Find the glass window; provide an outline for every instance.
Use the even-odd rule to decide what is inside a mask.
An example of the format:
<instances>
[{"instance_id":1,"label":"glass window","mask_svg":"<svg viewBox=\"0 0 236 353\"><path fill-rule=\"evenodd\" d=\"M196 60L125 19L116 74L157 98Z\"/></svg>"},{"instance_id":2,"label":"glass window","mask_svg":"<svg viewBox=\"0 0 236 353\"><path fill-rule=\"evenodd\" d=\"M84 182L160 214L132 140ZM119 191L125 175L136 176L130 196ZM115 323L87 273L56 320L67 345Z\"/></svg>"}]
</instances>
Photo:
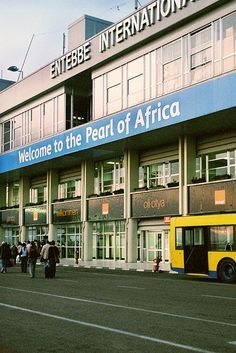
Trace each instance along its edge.
<instances>
[{"instance_id":1,"label":"glass window","mask_svg":"<svg viewBox=\"0 0 236 353\"><path fill-rule=\"evenodd\" d=\"M30 188L30 202L33 203L43 203L47 201L47 187L45 186L38 186L40 187L36 187Z\"/></svg>"},{"instance_id":2,"label":"glass window","mask_svg":"<svg viewBox=\"0 0 236 353\"><path fill-rule=\"evenodd\" d=\"M236 58L236 13L233 13L233 14L226 17L222 19L223 25L223 71L227 71L232 70L235 68Z\"/></svg>"},{"instance_id":3,"label":"glass window","mask_svg":"<svg viewBox=\"0 0 236 353\"><path fill-rule=\"evenodd\" d=\"M83 247L82 226L81 224L72 224L68 226L58 226L57 229L57 245L59 249L61 258L73 258L78 260L82 258L83 254L82 253Z\"/></svg>"},{"instance_id":4,"label":"glass window","mask_svg":"<svg viewBox=\"0 0 236 353\"><path fill-rule=\"evenodd\" d=\"M3 123L3 150L4 152L10 150L11 146L11 122L10 120L8 121Z\"/></svg>"},{"instance_id":5,"label":"glass window","mask_svg":"<svg viewBox=\"0 0 236 353\"><path fill-rule=\"evenodd\" d=\"M93 119L97 119L103 116L104 114L104 108L103 110L104 102L103 98L104 96L104 78L103 76L99 76L101 77L97 77L93 82L94 86L93 92L94 90L94 110Z\"/></svg>"},{"instance_id":6,"label":"glass window","mask_svg":"<svg viewBox=\"0 0 236 353\"><path fill-rule=\"evenodd\" d=\"M222 151L211 153L207 155L200 156L196 158L196 167L195 174L196 178L201 178L207 181L212 181L220 179L228 179L232 177L235 178L236 176L236 150L231 150L227 151Z\"/></svg>"},{"instance_id":7,"label":"glass window","mask_svg":"<svg viewBox=\"0 0 236 353\"><path fill-rule=\"evenodd\" d=\"M176 249L183 249L183 229L181 228L176 228L175 246Z\"/></svg>"},{"instance_id":8,"label":"glass window","mask_svg":"<svg viewBox=\"0 0 236 353\"><path fill-rule=\"evenodd\" d=\"M60 95L54 99L54 108L55 110L54 115L55 119L54 126L54 131L57 132L63 131L65 128L65 95Z\"/></svg>"},{"instance_id":9,"label":"glass window","mask_svg":"<svg viewBox=\"0 0 236 353\"><path fill-rule=\"evenodd\" d=\"M42 123L43 127L42 128L43 132L43 136L47 136L52 135L53 131L53 100L51 100L47 102L42 104Z\"/></svg>"},{"instance_id":10,"label":"glass window","mask_svg":"<svg viewBox=\"0 0 236 353\"><path fill-rule=\"evenodd\" d=\"M141 166L140 168L139 166L139 184L138 182L139 188L141 188L146 187L147 185L147 168L149 167L145 166Z\"/></svg>"},{"instance_id":11,"label":"glass window","mask_svg":"<svg viewBox=\"0 0 236 353\"><path fill-rule=\"evenodd\" d=\"M21 127L22 129L22 115L19 115L13 119L13 143L14 147L21 146L22 142L21 143L22 132Z\"/></svg>"},{"instance_id":12,"label":"glass window","mask_svg":"<svg viewBox=\"0 0 236 353\"><path fill-rule=\"evenodd\" d=\"M122 106L121 92L121 83L120 83L107 88L107 113L110 114L119 110L121 110Z\"/></svg>"},{"instance_id":13,"label":"glass window","mask_svg":"<svg viewBox=\"0 0 236 353\"><path fill-rule=\"evenodd\" d=\"M97 162L95 163L94 176L94 191L97 195L98 194L105 192L112 192L116 190L119 190L124 188L124 174L123 157L121 157L116 159L112 160Z\"/></svg>"},{"instance_id":14,"label":"glass window","mask_svg":"<svg viewBox=\"0 0 236 353\"><path fill-rule=\"evenodd\" d=\"M58 195L59 199L64 199L73 198L77 197L81 195L81 180L71 180L67 181L58 185Z\"/></svg>"},{"instance_id":15,"label":"glass window","mask_svg":"<svg viewBox=\"0 0 236 353\"><path fill-rule=\"evenodd\" d=\"M41 132L40 115L40 106L37 106L31 110L31 137L32 141L37 140L40 138Z\"/></svg>"},{"instance_id":16,"label":"glass window","mask_svg":"<svg viewBox=\"0 0 236 353\"><path fill-rule=\"evenodd\" d=\"M230 173L231 177L234 178L236 177L236 150L232 151L230 151L229 153L229 157Z\"/></svg>"},{"instance_id":17,"label":"glass window","mask_svg":"<svg viewBox=\"0 0 236 353\"><path fill-rule=\"evenodd\" d=\"M211 26L210 26L198 32L191 35L191 60L192 82L197 82L209 78L212 74L212 47L211 30Z\"/></svg>"},{"instance_id":18,"label":"glass window","mask_svg":"<svg viewBox=\"0 0 236 353\"><path fill-rule=\"evenodd\" d=\"M208 155L208 165L209 181L212 181L216 179L220 176L225 176L227 175L228 167L227 169L228 161L227 152L221 152L217 153L212 153Z\"/></svg>"},{"instance_id":19,"label":"glass window","mask_svg":"<svg viewBox=\"0 0 236 353\"><path fill-rule=\"evenodd\" d=\"M164 185L164 180L163 175L164 177L163 168L163 164L154 164L149 166L149 182L148 187L156 187L159 185Z\"/></svg>"},{"instance_id":20,"label":"glass window","mask_svg":"<svg viewBox=\"0 0 236 353\"><path fill-rule=\"evenodd\" d=\"M170 92L180 88L182 83L181 81L182 73L181 47L181 40L178 40L174 42L163 47L163 77L164 89L164 93Z\"/></svg>"},{"instance_id":21,"label":"glass window","mask_svg":"<svg viewBox=\"0 0 236 353\"><path fill-rule=\"evenodd\" d=\"M131 106L141 102L144 100L144 59L145 58L141 57L127 64L128 81L127 84L128 106Z\"/></svg>"},{"instance_id":22,"label":"glass window","mask_svg":"<svg viewBox=\"0 0 236 353\"><path fill-rule=\"evenodd\" d=\"M194 245L204 245L204 229L200 227L196 227L198 228L194 228Z\"/></svg>"},{"instance_id":23,"label":"glass window","mask_svg":"<svg viewBox=\"0 0 236 353\"><path fill-rule=\"evenodd\" d=\"M30 141L30 135L31 117L31 111L28 110L22 114L22 120L23 118L22 125L22 144L28 144Z\"/></svg>"},{"instance_id":24,"label":"glass window","mask_svg":"<svg viewBox=\"0 0 236 353\"><path fill-rule=\"evenodd\" d=\"M160 186L167 186L168 183L174 182L178 183L179 179L179 162L177 161L171 161L167 163L154 163L150 165L142 166L139 169L139 188L143 187L154 188Z\"/></svg>"},{"instance_id":25,"label":"glass window","mask_svg":"<svg viewBox=\"0 0 236 353\"><path fill-rule=\"evenodd\" d=\"M228 226L216 226L210 227L210 244L211 250L221 250L228 251L234 249L235 249L236 243L236 227L234 226L226 225Z\"/></svg>"}]
</instances>

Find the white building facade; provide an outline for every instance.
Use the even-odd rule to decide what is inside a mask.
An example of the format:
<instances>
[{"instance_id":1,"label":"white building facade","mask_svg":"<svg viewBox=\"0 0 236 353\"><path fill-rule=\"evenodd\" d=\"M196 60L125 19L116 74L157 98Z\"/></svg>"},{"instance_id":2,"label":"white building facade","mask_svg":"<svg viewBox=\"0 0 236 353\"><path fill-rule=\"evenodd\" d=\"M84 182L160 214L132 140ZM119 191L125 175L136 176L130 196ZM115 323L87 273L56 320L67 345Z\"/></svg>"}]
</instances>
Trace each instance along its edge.
<instances>
[{"instance_id":1,"label":"white building facade","mask_svg":"<svg viewBox=\"0 0 236 353\"><path fill-rule=\"evenodd\" d=\"M236 109L236 1L196 0L159 0L151 2L116 24L86 16L69 27L70 45L66 54L0 93L0 130L1 144L0 167L0 215L1 221L0 238L12 244L20 241L54 239L60 248L62 262L74 264L76 256L81 264L100 265L117 268L151 269L154 258L161 257L161 269L169 271L171 263L169 245L171 216L226 212L236 212ZM97 25L95 32L91 33L87 30L92 23ZM80 25L87 29L81 38Z\"/></svg>"}]
</instances>

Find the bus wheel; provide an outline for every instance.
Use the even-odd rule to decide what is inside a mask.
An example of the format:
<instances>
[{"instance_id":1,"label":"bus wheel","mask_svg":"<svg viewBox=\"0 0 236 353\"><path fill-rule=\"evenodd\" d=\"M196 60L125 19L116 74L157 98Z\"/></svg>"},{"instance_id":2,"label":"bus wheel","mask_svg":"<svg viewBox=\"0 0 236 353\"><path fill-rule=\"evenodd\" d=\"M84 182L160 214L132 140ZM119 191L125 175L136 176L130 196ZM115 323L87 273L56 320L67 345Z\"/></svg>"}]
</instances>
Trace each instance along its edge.
<instances>
[{"instance_id":1,"label":"bus wheel","mask_svg":"<svg viewBox=\"0 0 236 353\"><path fill-rule=\"evenodd\" d=\"M219 279L223 282L227 283L231 283L235 281L236 279L236 266L235 262L229 259L228 260L224 260L220 263L218 271Z\"/></svg>"}]
</instances>

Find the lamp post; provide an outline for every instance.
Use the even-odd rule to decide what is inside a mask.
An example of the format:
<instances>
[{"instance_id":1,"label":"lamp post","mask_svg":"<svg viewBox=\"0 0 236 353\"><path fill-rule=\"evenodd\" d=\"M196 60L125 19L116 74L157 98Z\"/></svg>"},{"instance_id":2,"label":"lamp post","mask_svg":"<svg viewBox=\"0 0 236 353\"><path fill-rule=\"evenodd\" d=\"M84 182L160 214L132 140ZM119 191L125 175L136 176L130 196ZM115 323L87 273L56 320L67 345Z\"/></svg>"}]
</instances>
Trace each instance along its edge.
<instances>
[{"instance_id":1,"label":"lamp post","mask_svg":"<svg viewBox=\"0 0 236 353\"><path fill-rule=\"evenodd\" d=\"M21 70L16 66L11 66L7 68L9 69L7 70L14 72L19 72L21 75L23 80L23 71ZM19 80L20 74L19 76L17 82Z\"/></svg>"}]
</instances>

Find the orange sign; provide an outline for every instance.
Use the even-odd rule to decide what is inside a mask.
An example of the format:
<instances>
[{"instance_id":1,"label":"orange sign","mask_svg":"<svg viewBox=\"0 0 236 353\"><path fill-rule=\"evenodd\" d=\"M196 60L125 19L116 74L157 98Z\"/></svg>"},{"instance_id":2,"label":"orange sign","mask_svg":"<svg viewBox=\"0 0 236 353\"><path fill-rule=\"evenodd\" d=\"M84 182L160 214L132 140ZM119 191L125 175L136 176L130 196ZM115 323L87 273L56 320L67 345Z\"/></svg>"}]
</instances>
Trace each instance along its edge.
<instances>
[{"instance_id":1,"label":"orange sign","mask_svg":"<svg viewBox=\"0 0 236 353\"><path fill-rule=\"evenodd\" d=\"M36 221L38 220L38 211L34 211L33 214L33 220Z\"/></svg>"},{"instance_id":2,"label":"orange sign","mask_svg":"<svg viewBox=\"0 0 236 353\"><path fill-rule=\"evenodd\" d=\"M215 205L225 205L226 198L225 195L225 190L215 190Z\"/></svg>"},{"instance_id":3,"label":"orange sign","mask_svg":"<svg viewBox=\"0 0 236 353\"><path fill-rule=\"evenodd\" d=\"M103 203L102 206L102 214L104 215L108 215L109 213L109 203Z\"/></svg>"}]
</instances>

